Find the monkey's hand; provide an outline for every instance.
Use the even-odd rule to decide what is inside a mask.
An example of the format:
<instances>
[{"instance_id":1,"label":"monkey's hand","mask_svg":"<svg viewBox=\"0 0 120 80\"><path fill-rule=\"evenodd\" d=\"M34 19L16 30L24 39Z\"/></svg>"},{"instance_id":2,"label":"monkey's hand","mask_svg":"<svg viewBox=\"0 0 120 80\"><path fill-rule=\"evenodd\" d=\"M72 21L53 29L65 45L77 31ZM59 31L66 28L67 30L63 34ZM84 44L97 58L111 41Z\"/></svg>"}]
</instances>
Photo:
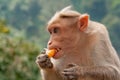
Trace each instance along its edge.
<instances>
[{"instance_id":1,"label":"monkey's hand","mask_svg":"<svg viewBox=\"0 0 120 80\"><path fill-rule=\"evenodd\" d=\"M79 74L79 66L75 64L69 64L65 70L64 68L64 71L62 73L63 78L66 80L78 80Z\"/></svg>"},{"instance_id":2,"label":"monkey's hand","mask_svg":"<svg viewBox=\"0 0 120 80\"><path fill-rule=\"evenodd\" d=\"M47 54L44 54L45 52L46 51L42 52L42 54L41 54L37 57L36 62L40 68L47 69L51 69L53 66L52 61L51 63L50 59Z\"/></svg>"}]
</instances>

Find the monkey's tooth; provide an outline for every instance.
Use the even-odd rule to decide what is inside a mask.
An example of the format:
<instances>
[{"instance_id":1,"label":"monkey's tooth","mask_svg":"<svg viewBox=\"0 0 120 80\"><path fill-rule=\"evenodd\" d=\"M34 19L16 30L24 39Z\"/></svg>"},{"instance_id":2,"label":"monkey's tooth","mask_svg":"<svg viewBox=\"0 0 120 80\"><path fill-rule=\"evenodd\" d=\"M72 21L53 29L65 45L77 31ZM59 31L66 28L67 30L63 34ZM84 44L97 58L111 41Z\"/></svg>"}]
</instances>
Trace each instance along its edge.
<instances>
[{"instance_id":1,"label":"monkey's tooth","mask_svg":"<svg viewBox=\"0 0 120 80\"><path fill-rule=\"evenodd\" d=\"M60 48L56 48L57 52L61 50Z\"/></svg>"},{"instance_id":2,"label":"monkey's tooth","mask_svg":"<svg viewBox=\"0 0 120 80\"><path fill-rule=\"evenodd\" d=\"M57 53L59 51L57 47L56 50Z\"/></svg>"}]
</instances>

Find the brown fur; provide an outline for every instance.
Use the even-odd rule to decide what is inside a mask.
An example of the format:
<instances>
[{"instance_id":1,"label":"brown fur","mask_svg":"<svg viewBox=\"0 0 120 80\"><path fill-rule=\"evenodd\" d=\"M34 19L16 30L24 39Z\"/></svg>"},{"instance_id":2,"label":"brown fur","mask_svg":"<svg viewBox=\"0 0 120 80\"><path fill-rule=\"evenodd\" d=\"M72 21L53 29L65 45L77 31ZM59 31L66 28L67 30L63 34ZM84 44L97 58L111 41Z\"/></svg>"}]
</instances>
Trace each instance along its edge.
<instances>
[{"instance_id":1,"label":"brown fur","mask_svg":"<svg viewBox=\"0 0 120 80\"><path fill-rule=\"evenodd\" d=\"M77 65L79 67L75 68L77 69L76 73L80 76L78 76L78 80L120 80L120 63L119 59L115 50L112 46L111 42L109 38L108 32L105 26L97 22L96 22L89 20L89 15L87 14L81 14L75 11L66 8L56 13L49 22L48 25L48 31L52 34L48 43L48 47L49 49L56 48L61 48L61 50L60 54L56 57L51 58L51 62L53 63L53 68L51 69L41 69L41 72L43 80L63 80L64 78L62 72L68 67L65 67L69 64L73 63ZM58 27L59 28L58 33L51 33L55 27ZM82 20L85 16L87 16L86 18ZM88 17L88 22L86 21L87 19Z\"/></svg>"}]
</instances>

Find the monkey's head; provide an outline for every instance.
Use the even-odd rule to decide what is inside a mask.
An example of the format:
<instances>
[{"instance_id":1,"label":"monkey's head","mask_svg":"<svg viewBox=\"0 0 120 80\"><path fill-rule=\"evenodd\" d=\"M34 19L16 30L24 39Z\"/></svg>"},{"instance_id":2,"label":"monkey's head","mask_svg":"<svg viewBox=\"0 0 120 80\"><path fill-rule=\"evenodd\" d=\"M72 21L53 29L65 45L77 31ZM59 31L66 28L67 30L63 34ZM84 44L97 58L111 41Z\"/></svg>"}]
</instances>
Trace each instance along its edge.
<instances>
[{"instance_id":1,"label":"monkey's head","mask_svg":"<svg viewBox=\"0 0 120 80\"><path fill-rule=\"evenodd\" d=\"M48 42L48 47L49 49L53 49L53 48L57 49L57 52L53 58L57 59L62 57L63 56L67 54L69 55L71 53L75 53L76 55L76 51L77 51L84 46L84 43L86 39L85 39L87 36L85 32L88 26L89 19L89 15L85 14L81 14L75 11L70 10L70 7L66 7L68 8L65 8L59 12L56 13L51 19L48 23L48 24L47 28L50 34L50 38Z\"/></svg>"}]
</instances>

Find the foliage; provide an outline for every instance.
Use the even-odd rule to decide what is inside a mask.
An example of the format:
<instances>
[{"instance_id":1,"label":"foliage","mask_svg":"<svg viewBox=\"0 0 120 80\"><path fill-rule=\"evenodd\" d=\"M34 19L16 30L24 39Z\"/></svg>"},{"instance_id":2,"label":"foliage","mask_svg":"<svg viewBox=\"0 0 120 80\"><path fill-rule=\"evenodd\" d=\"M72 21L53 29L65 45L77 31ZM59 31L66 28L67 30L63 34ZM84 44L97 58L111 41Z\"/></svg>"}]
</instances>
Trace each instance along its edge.
<instances>
[{"instance_id":1,"label":"foliage","mask_svg":"<svg viewBox=\"0 0 120 80\"><path fill-rule=\"evenodd\" d=\"M9 29L4 25L6 24L5 20L0 20L0 33L9 33Z\"/></svg>"},{"instance_id":2,"label":"foliage","mask_svg":"<svg viewBox=\"0 0 120 80\"><path fill-rule=\"evenodd\" d=\"M35 62L36 58L36 57L39 53L39 47L35 44L37 43L31 42L22 37L13 35L14 34L8 33L10 34L5 34L4 29L2 32L1 30L0 37L0 76L1 80L36 80L40 77L38 68ZM1 24L2 28L3 28L7 29L5 24L1 22L2 26Z\"/></svg>"}]
</instances>

